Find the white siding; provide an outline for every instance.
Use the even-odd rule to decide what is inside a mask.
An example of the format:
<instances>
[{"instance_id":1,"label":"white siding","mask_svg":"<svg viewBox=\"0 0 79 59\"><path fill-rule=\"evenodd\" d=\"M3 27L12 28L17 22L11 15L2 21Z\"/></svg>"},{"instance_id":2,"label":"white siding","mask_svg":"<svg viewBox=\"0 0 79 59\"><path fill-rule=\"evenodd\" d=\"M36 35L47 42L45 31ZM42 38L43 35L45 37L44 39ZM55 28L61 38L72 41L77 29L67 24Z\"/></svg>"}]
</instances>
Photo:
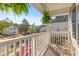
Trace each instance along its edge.
<instances>
[{"instance_id":1,"label":"white siding","mask_svg":"<svg viewBox=\"0 0 79 59\"><path fill-rule=\"evenodd\" d=\"M51 26L51 30L54 31L67 31L68 29L68 22L60 22L56 23L52 23Z\"/></svg>"}]
</instances>

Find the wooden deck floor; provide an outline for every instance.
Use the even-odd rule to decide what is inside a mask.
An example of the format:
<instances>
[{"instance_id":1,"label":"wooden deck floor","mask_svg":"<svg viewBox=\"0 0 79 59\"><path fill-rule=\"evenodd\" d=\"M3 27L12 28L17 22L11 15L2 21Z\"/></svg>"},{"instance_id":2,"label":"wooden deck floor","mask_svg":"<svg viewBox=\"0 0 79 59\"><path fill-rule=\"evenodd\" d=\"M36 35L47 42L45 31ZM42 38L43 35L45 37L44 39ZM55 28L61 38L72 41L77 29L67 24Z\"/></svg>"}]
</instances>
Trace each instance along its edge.
<instances>
[{"instance_id":1,"label":"wooden deck floor","mask_svg":"<svg viewBox=\"0 0 79 59\"><path fill-rule=\"evenodd\" d=\"M58 54L57 51L54 51L56 50L52 47L48 47L44 54L42 55L45 56L60 56L59 52Z\"/></svg>"},{"instance_id":2,"label":"wooden deck floor","mask_svg":"<svg viewBox=\"0 0 79 59\"><path fill-rule=\"evenodd\" d=\"M57 49L54 47L50 47L52 46L48 47L44 54L42 55L45 56L70 56L70 54L71 56L70 51L64 49L62 53L61 49L57 46L58 48Z\"/></svg>"}]
</instances>

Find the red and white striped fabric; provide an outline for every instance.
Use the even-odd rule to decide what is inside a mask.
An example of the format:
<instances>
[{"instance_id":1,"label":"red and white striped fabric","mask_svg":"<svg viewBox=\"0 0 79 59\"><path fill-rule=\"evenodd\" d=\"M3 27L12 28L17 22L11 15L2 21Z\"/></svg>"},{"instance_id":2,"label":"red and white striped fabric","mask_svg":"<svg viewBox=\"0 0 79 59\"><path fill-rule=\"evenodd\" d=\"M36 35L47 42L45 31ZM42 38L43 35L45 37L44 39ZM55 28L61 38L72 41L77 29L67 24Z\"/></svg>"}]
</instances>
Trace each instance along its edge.
<instances>
[{"instance_id":1,"label":"red and white striped fabric","mask_svg":"<svg viewBox=\"0 0 79 59\"><path fill-rule=\"evenodd\" d=\"M29 54L31 57L31 42L28 46L28 44L24 45L26 44L22 45L21 51L22 50L21 56L28 56L28 51L29 49ZM17 54L17 56L20 56L20 49L18 49ZM24 50L25 50L25 51L24 52Z\"/></svg>"}]
</instances>

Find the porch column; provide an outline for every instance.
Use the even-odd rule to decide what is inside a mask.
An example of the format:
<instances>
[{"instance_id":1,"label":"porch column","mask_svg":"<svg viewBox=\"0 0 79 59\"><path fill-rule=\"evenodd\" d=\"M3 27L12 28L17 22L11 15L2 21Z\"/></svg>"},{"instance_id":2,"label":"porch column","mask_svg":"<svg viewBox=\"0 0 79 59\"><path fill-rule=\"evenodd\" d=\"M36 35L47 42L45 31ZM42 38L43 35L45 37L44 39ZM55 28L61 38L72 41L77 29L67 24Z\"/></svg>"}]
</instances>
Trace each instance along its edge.
<instances>
[{"instance_id":1,"label":"porch column","mask_svg":"<svg viewBox=\"0 0 79 59\"><path fill-rule=\"evenodd\" d=\"M48 28L49 40L49 44L48 44L50 47L51 43L51 31L52 27L51 29L51 23L49 24L48 25L49 30Z\"/></svg>"}]
</instances>

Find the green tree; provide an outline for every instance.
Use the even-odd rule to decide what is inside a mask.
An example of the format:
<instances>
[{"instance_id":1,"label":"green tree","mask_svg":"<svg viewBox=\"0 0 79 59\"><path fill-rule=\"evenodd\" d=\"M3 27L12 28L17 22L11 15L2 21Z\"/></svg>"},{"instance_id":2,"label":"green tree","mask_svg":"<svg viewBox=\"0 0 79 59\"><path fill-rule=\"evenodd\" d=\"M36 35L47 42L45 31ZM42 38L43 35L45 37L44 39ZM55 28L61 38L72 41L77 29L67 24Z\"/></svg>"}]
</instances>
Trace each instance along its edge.
<instances>
[{"instance_id":1,"label":"green tree","mask_svg":"<svg viewBox=\"0 0 79 59\"><path fill-rule=\"evenodd\" d=\"M50 23L51 19L51 18L48 12L46 11L45 10L41 19L42 23L45 24L46 24Z\"/></svg>"},{"instance_id":2,"label":"green tree","mask_svg":"<svg viewBox=\"0 0 79 59\"><path fill-rule=\"evenodd\" d=\"M26 3L0 3L0 10L2 11L6 11L6 13L9 13L11 8L14 13L15 14L19 16L23 13L26 14L28 13L28 4ZM51 18L47 11L44 11L43 16L41 20L43 24L48 24L50 22Z\"/></svg>"},{"instance_id":3,"label":"green tree","mask_svg":"<svg viewBox=\"0 0 79 59\"><path fill-rule=\"evenodd\" d=\"M0 21L0 32L4 32L2 31L7 27L11 26L13 24L7 21Z\"/></svg>"},{"instance_id":4,"label":"green tree","mask_svg":"<svg viewBox=\"0 0 79 59\"><path fill-rule=\"evenodd\" d=\"M6 13L9 13L11 8L14 13L15 14L19 16L20 15L23 13L27 14L28 12L28 4L26 3L0 3L0 10L2 11L6 11Z\"/></svg>"},{"instance_id":5,"label":"green tree","mask_svg":"<svg viewBox=\"0 0 79 59\"><path fill-rule=\"evenodd\" d=\"M29 23L26 19L23 19L22 22L22 24L27 26L28 28L30 24Z\"/></svg>"},{"instance_id":6,"label":"green tree","mask_svg":"<svg viewBox=\"0 0 79 59\"><path fill-rule=\"evenodd\" d=\"M25 19L22 20L22 24L20 24L18 28L19 28L20 33L25 33L25 35L28 31L29 27L29 22Z\"/></svg>"},{"instance_id":7,"label":"green tree","mask_svg":"<svg viewBox=\"0 0 79 59\"><path fill-rule=\"evenodd\" d=\"M30 29L29 27L29 33L32 33L30 34L35 33L37 32L35 24L32 24Z\"/></svg>"},{"instance_id":8,"label":"green tree","mask_svg":"<svg viewBox=\"0 0 79 59\"><path fill-rule=\"evenodd\" d=\"M20 33L26 33L27 31L27 29L25 25L21 24L18 26L18 28Z\"/></svg>"}]
</instances>

